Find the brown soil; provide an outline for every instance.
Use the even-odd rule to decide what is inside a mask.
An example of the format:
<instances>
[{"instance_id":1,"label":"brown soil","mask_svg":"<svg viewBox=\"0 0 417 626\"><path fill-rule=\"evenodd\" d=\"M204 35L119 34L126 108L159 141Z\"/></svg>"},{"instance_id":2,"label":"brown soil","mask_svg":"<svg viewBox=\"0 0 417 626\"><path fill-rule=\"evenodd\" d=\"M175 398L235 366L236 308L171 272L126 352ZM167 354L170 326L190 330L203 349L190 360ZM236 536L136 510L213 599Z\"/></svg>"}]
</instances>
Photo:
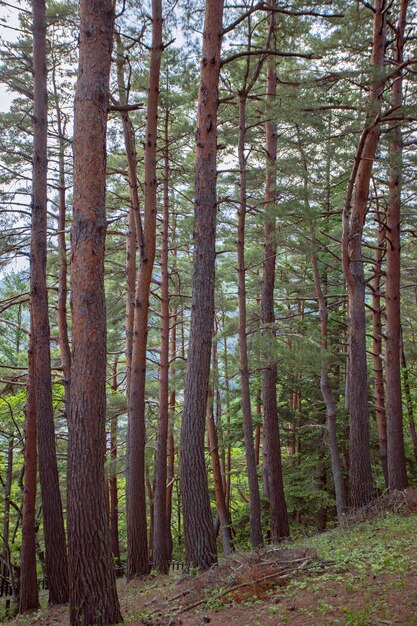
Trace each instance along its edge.
<instances>
[{"instance_id":1,"label":"brown soil","mask_svg":"<svg viewBox=\"0 0 417 626\"><path fill-rule=\"evenodd\" d=\"M119 595L126 622L134 626L196 626L209 623L218 626L261 626L287 624L294 626L314 626L343 624L347 626L417 625L417 570L390 574L360 576L355 570L335 571L330 564L320 562L312 550L279 550L236 556L216 568L197 577L184 578L176 583L169 575L129 582L119 581ZM7 624L13 626L36 624L43 626L69 626L67 606L52 608L30 616L22 616ZM326 580L325 573L337 576L337 580Z\"/></svg>"}]
</instances>

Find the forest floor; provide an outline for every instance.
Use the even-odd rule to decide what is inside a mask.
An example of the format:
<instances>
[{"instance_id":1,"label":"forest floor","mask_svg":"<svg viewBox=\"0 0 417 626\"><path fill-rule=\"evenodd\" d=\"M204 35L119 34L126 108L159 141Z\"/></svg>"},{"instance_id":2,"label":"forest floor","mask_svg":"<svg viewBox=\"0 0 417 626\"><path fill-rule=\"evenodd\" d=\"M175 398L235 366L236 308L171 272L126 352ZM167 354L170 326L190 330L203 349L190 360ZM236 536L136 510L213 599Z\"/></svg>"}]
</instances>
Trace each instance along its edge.
<instances>
[{"instance_id":1,"label":"forest floor","mask_svg":"<svg viewBox=\"0 0 417 626\"><path fill-rule=\"evenodd\" d=\"M207 623L219 626L238 624L242 626L261 626L287 624L294 626L348 625L355 626L417 625L417 491L413 490L413 507L403 507L400 513L391 511L369 515L322 534L289 542L278 548L269 547L255 554L236 554L222 561L218 567L197 576L156 576L130 582L119 581L119 595L125 622L133 626L196 626ZM69 626L67 607L62 606L44 610L7 622L8 626L26 626L31 623L46 626Z\"/></svg>"}]
</instances>

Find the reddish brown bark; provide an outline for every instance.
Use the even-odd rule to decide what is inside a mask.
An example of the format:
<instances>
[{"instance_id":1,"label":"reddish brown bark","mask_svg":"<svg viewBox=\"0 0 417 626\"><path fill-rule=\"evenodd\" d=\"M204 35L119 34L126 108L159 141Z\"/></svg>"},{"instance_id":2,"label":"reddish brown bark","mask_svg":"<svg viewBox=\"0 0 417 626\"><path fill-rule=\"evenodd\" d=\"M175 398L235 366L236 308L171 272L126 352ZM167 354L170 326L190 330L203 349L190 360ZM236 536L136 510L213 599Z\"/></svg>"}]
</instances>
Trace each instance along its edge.
<instances>
[{"instance_id":1,"label":"reddish brown bark","mask_svg":"<svg viewBox=\"0 0 417 626\"><path fill-rule=\"evenodd\" d=\"M47 244L47 107L46 25L44 0L33 0L33 57L34 79L34 109L33 122L34 132L33 157L32 214L31 261L30 279L32 324L35 371L35 388L40 481L41 490L46 561L50 604L66 603L68 599L68 572L64 525L56 455L54 420L53 416L48 297L46 276Z\"/></svg>"},{"instance_id":2,"label":"reddish brown bark","mask_svg":"<svg viewBox=\"0 0 417 626\"><path fill-rule=\"evenodd\" d=\"M22 613L39 607L38 588L36 566L36 497L37 457L36 434L36 405L34 383L34 365L33 340L31 336L28 355L28 372L27 395L25 410L25 434L24 457L24 483L22 517L22 531L20 591L19 600L19 612Z\"/></svg>"},{"instance_id":3,"label":"reddish brown bark","mask_svg":"<svg viewBox=\"0 0 417 626\"><path fill-rule=\"evenodd\" d=\"M367 504L372 498L372 482L369 447L369 427L368 386L366 346L365 287L365 280L362 250L362 235L368 205L369 185L380 134L379 118L385 81L384 76L384 58L386 39L386 0L375 0L374 11L373 41L371 63L371 80L369 102L365 126L359 142L346 196L343 217L342 254L343 269L348 291L349 339L348 402L350 418L350 459L351 503L353 508L358 508Z\"/></svg>"},{"instance_id":4,"label":"reddish brown bark","mask_svg":"<svg viewBox=\"0 0 417 626\"><path fill-rule=\"evenodd\" d=\"M80 33L79 66L75 103L74 138L74 213L72 231L72 255L71 259L73 344L71 384L71 408L68 423L68 521L70 584L70 617L72 626L104 625L122 622L117 595L105 501L105 475L104 470L106 443L105 430L106 404L106 322L104 280L104 260L106 225L105 203L106 181L106 133L109 91L109 81L114 19L114 6L112 0L80 0Z\"/></svg>"},{"instance_id":5,"label":"reddish brown bark","mask_svg":"<svg viewBox=\"0 0 417 626\"><path fill-rule=\"evenodd\" d=\"M274 357L267 353L263 356L265 360L262 373L262 388L265 446L268 474L268 489L270 501L271 541L276 543L289 535L289 524L284 489L282 470L280 434L276 393L277 377L277 367ZM276 198L276 175L277 137L276 124L272 119L265 123L267 161L266 166L265 193L265 205L266 217L264 229L264 238L265 244L261 301L261 313L264 332L269 339L272 345L275 341L275 322L274 299L276 252L276 228L274 210ZM269 115L272 111L275 103L277 78L273 57L267 64L267 92L266 101ZM275 45L275 14L271 12L270 19L271 45ZM275 5L275 0L268 0L268 4L272 9Z\"/></svg>"},{"instance_id":6,"label":"reddish brown bark","mask_svg":"<svg viewBox=\"0 0 417 626\"><path fill-rule=\"evenodd\" d=\"M384 381L382 346L382 322L381 295L382 263L385 252L385 226L379 221L378 228L378 234L377 245L375 253L374 277L372 287L372 309L373 331L373 354L374 374L375 408L379 445L380 457L385 483L388 488L387 446L387 430L385 404Z\"/></svg>"},{"instance_id":7,"label":"reddish brown bark","mask_svg":"<svg viewBox=\"0 0 417 626\"><path fill-rule=\"evenodd\" d=\"M401 342L401 320L400 303L401 271L400 264L402 161L402 132L398 121L391 122L389 153L389 197L386 222L387 239L386 260L386 350L385 361L387 416L387 446L388 484L390 490L401 490L406 488L408 484L404 443L400 358ZM394 76L391 89L391 105L398 115L403 104L402 87L403 79L401 65L404 59L404 45L408 0L401 0L399 17L397 25L394 57L398 70Z\"/></svg>"},{"instance_id":8,"label":"reddish brown bark","mask_svg":"<svg viewBox=\"0 0 417 626\"><path fill-rule=\"evenodd\" d=\"M156 238L157 184L156 172L157 158L156 154L160 68L163 47L162 40L162 0L152 0L152 44L149 75L144 164L145 178L144 209L144 230L136 288L130 388L128 407L127 473L126 480L127 542L128 555L127 574L128 578L149 573L149 565L147 537L145 478L145 445L146 441L145 422L145 403L146 357L148 329L149 296L155 255Z\"/></svg>"},{"instance_id":9,"label":"reddish brown bark","mask_svg":"<svg viewBox=\"0 0 417 626\"><path fill-rule=\"evenodd\" d=\"M170 212L169 201L169 113L166 109L164 124L164 183L163 206L163 221L161 255L161 337L159 375L159 407L157 445L155 463L154 521L154 530L152 555L153 567L162 573L167 573L169 569L169 558L167 540L167 520L166 513L167 491L167 448L169 417L169 305L168 245L169 225L169 216Z\"/></svg>"},{"instance_id":10,"label":"reddish brown bark","mask_svg":"<svg viewBox=\"0 0 417 626\"><path fill-rule=\"evenodd\" d=\"M214 320L215 244L217 201L216 191L217 121L221 42L222 38L223 0L211 0L206 2L197 120L194 244L194 269L192 285L192 304L190 338L184 394L184 402L181 433L181 476L186 562L207 569L218 559L210 503L204 453L204 439L209 377L212 332Z\"/></svg>"}]
</instances>

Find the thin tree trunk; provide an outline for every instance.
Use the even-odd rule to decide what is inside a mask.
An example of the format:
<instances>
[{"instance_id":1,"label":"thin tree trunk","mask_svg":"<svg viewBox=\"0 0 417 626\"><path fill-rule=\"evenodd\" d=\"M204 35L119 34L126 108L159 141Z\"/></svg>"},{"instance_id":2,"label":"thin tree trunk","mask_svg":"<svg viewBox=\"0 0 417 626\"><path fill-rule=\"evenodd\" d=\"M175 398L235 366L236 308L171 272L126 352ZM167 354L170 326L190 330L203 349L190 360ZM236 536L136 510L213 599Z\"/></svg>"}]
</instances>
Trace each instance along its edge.
<instances>
[{"instance_id":1,"label":"thin tree trunk","mask_svg":"<svg viewBox=\"0 0 417 626\"><path fill-rule=\"evenodd\" d=\"M56 83L55 70L53 74L54 95L56 103L56 108L58 135L59 187L58 235L59 272L58 277L57 317L58 329L58 338L64 382L64 387L65 413L68 413L70 401L70 381L71 355L68 331L67 308L67 276L68 272L66 238L66 195L65 172L65 145L64 127L62 121L62 113L59 103L59 96Z\"/></svg>"},{"instance_id":2,"label":"thin tree trunk","mask_svg":"<svg viewBox=\"0 0 417 626\"><path fill-rule=\"evenodd\" d=\"M66 603L68 599L68 568L62 507L56 454L54 420L53 415L50 346L50 332L46 275L47 245L47 110L48 103L47 86L45 0L33 0L33 57L34 79L34 113L33 117L34 133L33 158L32 215L31 262L31 307L35 370L35 390L40 482L41 488L45 548L48 579L49 599L50 604Z\"/></svg>"},{"instance_id":3,"label":"thin tree trunk","mask_svg":"<svg viewBox=\"0 0 417 626\"><path fill-rule=\"evenodd\" d=\"M154 519L154 528L152 558L154 569L164 573L168 573L169 567L169 559L167 541L167 522L166 513L167 491L167 448L169 417L169 313L169 281L168 268L169 200L169 111L166 109L164 125L164 186L163 209L163 224L161 254L161 339L159 373L159 407L157 443L155 465Z\"/></svg>"},{"instance_id":4,"label":"thin tree trunk","mask_svg":"<svg viewBox=\"0 0 417 626\"><path fill-rule=\"evenodd\" d=\"M137 170L137 156L134 131L128 111L121 111L121 115L125 148L128 167L129 195L130 199L126 237L126 379L127 397L129 397L131 376L135 298L136 272L136 258L137 244L142 245L143 237L139 198ZM129 91L125 84L124 68L125 62L125 53L119 33L115 33L114 38L116 42L116 64L119 101L121 105L128 105Z\"/></svg>"},{"instance_id":5,"label":"thin tree trunk","mask_svg":"<svg viewBox=\"0 0 417 626\"><path fill-rule=\"evenodd\" d=\"M213 388L210 388L208 396L207 413L208 436L213 473L215 497L221 532L223 551L224 555L230 555L233 549L229 515L227 509L223 484L219 453L219 448L217 432L214 416Z\"/></svg>"},{"instance_id":6,"label":"thin tree trunk","mask_svg":"<svg viewBox=\"0 0 417 626\"><path fill-rule=\"evenodd\" d=\"M6 478L4 486L4 512L3 519L2 548L2 560L0 570L2 576L1 585L2 591L4 587L4 583L6 583L6 591L5 595L9 595L7 593L8 582L10 579L10 569L11 565L9 556L10 554L9 538L10 526L10 502L13 472L14 433L9 436L7 455Z\"/></svg>"},{"instance_id":7,"label":"thin tree trunk","mask_svg":"<svg viewBox=\"0 0 417 626\"><path fill-rule=\"evenodd\" d=\"M226 410L226 429L228 444L227 442L225 465L225 479L226 483L225 494L227 507L230 515L231 482L231 454L230 431L230 387L229 376L228 359L227 340L225 336L223 340L224 346L224 352L223 354L224 370L225 398ZM224 310L222 313L222 327L224 332L225 321L224 318Z\"/></svg>"},{"instance_id":8,"label":"thin tree trunk","mask_svg":"<svg viewBox=\"0 0 417 626\"><path fill-rule=\"evenodd\" d=\"M28 356L28 372L27 395L25 409L25 434L24 457L24 485L22 515L22 532L20 589L19 602L19 612L23 613L30 610L39 608L38 585L36 567L36 492L37 456L36 433L36 405L34 383L34 367L33 338L31 334Z\"/></svg>"},{"instance_id":9,"label":"thin tree trunk","mask_svg":"<svg viewBox=\"0 0 417 626\"><path fill-rule=\"evenodd\" d=\"M123 570L120 555L119 530L118 488L117 481L117 468L118 446L117 442L118 422L118 416L116 414L111 417L110 428L110 452L111 468L109 480L109 516L111 540L111 548L115 566L116 576L120 578L123 574ZM112 383L112 390L115 394L118 388L117 371L118 358L116 357L114 361Z\"/></svg>"},{"instance_id":10,"label":"thin tree trunk","mask_svg":"<svg viewBox=\"0 0 417 626\"><path fill-rule=\"evenodd\" d=\"M323 292L317 261L316 240L314 231L312 234L312 243L313 247L312 256L312 264L314 284L319 307L321 342L321 348L323 352L321 367L320 386L327 413L327 430L329 438L329 446L330 450L332 471L335 490L337 516L339 521L347 510L348 506L346 487L343 477L337 440L337 414L335 401L331 390L328 372L327 357L325 353L328 348L328 310L326 298Z\"/></svg>"},{"instance_id":11,"label":"thin tree trunk","mask_svg":"<svg viewBox=\"0 0 417 626\"><path fill-rule=\"evenodd\" d=\"M387 444L387 430L385 404L384 381L382 346L382 324L381 295L382 263L385 252L385 226L379 222L378 227L378 236L377 245L375 253L375 261L374 276L372 288L372 309L373 331L373 359L374 369L375 409L378 435L380 458L386 487L388 487Z\"/></svg>"},{"instance_id":12,"label":"thin tree trunk","mask_svg":"<svg viewBox=\"0 0 417 626\"><path fill-rule=\"evenodd\" d=\"M167 479L166 502L166 523L168 560L170 561L172 557L173 544L171 527L172 511L173 490L175 478L175 450L174 427L176 404L175 375L176 343L176 335L177 309L174 307L171 314L172 324L170 332L170 370L169 375L171 387L169 398L169 420L168 441L167 464Z\"/></svg>"},{"instance_id":13,"label":"thin tree trunk","mask_svg":"<svg viewBox=\"0 0 417 626\"><path fill-rule=\"evenodd\" d=\"M404 443L400 358L401 342L401 323L400 300L401 274L400 261L402 162L402 133L398 120L390 123L389 166L389 198L387 210L386 292L386 349L385 362L387 413L387 446L388 482L390 490L404 490L408 484ZM391 105L396 111L396 117L400 113L403 102L402 87L403 82L401 65L404 59L403 53L408 0L401 0L399 17L396 31L395 54L395 62L399 69L393 79L391 91L392 96Z\"/></svg>"},{"instance_id":14,"label":"thin tree trunk","mask_svg":"<svg viewBox=\"0 0 417 626\"><path fill-rule=\"evenodd\" d=\"M238 151L240 175L239 180L239 200L238 223L237 252L238 278L238 302L239 316L238 325L240 376L244 439L249 492L250 498L250 532L251 542L253 549L263 544L261 522L261 508L253 434L253 424L251 406L248 358L247 335L246 302L245 233L246 207L246 169L245 146L246 120L246 108L247 94L245 88L239 99L239 132Z\"/></svg>"},{"instance_id":15,"label":"thin tree trunk","mask_svg":"<svg viewBox=\"0 0 417 626\"><path fill-rule=\"evenodd\" d=\"M404 348L402 337L401 338L401 365L403 370L404 390L405 395L410 434L413 446L414 456L417 462L417 432L414 417L411 389Z\"/></svg>"},{"instance_id":16,"label":"thin tree trunk","mask_svg":"<svg viewBox=\"0 0 417 626\"><path fill-rule=\"evenodd\" d=\"M156 166L157 162L157 129L161 56L163 48L162 39L162 0L152 0L152 44L149 75L144 164L145 180L144 209L144 232L140 253L140 266L137 277L134 319L134 329L132 351L132 363L128 411L127 469L126 484L127 542L128 559L126 576L130 578L149 573L149 563L147 539L145 476L145 446L146 442L145 409L146 360L150 287L155 256L156 240L157 188Z\"/></svg>"},{"instance_id":17,"label":"thin tree trunk","mask_svg":"<svg viewBox=\"0 0 417 626\"><path fill-rule=\"evenodd\" d=\"M106 445L105 423L106 413L106 320L104 282L104 261L106 226L105 202L106 184L106 133L109 93L109 81L114 20L114 6L112 0L80 0L80 30L79 69L75 101L74 140L74 212L72 232L72 255L71 260L73 340L71 383L71 408L68 423L68 521L70 584L70 626L105 625L118 623L122 621L116 589L116 583L111 551L110 532L106 513L104 468Z\"/></svg>"},{"instance_id":18,"label":"thin tree trunk","mask_svg":"<svg viewBox=\"0 0 417 626\"><path fill-rule=\"evenodd\" d=\"M282 471L280 434L276 393L277 377L277 366L273 356L265 354L265 362L262 373L262 387L265 443L267 460L271 526L270 536L273 543L289 536L289 526ZM275 322L274 299L276 252L276 227L274 211L276 196L276 175L277 135L276 124L272 119L265 123L267 161L266 166L265 193L265 205L266 217L264 229L264 238L265 244L261 301L262 324L265 332L273 344L275 340ZM267 63L267 93L266 100L269 116L272 112L275 105L277 77L273 57ZM272 34L272 42L275 47L275 13L271 11L270 20L270 30ZM275 0L268 0L268 7L275 7Z\"/></svg>"},{"instance_id":19,"label":"thin tree trunk","mask_svg":"<svg viewBox=\"0 0 417 626\"><path fill-rule=\"evenodd\" d=\"M192 305L189 349L184 394L184 401L181 431L181 451L180 455L185 548L187 565L209 568L218 559L211 511L204 451L204 438L209 380L212 332L214 319L215 259L216 216L217 210L216 179L218 89L219 83L223 12L223 0L211 0L206 2L197 120L194 245L194 269L192 285Z\"/></svg>"},{"instance_id":20,"label":"thin tree trunk","mask_svg":"<svg viewBox=\"0 0 417 626\"><path fill-rule=\"evenodd\" d=\"M349 327L349 353L348 388L350 423L350 459L351 503L353 508L359 508L370 502L373 493L369 445L369 426L368 385L366 347L365 282L362 248L362 235L368 205L369 187L373 165L380 135L379 115L381 110L385 82L384 75L384 62L386 38L386 0L375 0L373 39L371 66L371 85L368 109L365 125L358 146L354 164L348 185L343 213L342 258L343 269L348 291Z\"/></svg>"}]
</instances>

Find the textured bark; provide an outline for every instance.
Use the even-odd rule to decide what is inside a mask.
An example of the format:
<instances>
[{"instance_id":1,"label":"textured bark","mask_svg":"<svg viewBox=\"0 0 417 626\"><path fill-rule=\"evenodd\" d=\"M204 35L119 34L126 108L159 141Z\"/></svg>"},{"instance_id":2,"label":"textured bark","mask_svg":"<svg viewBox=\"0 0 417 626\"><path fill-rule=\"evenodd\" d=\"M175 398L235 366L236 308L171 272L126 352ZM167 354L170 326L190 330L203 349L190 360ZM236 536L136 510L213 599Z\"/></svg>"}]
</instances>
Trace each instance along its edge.
<instances>
[{"instance_id":1,"label":"textured bark","mask_svg":"<svg viewBox=\"0 0 417 626\"><path fill-rule=\"evenodd\" d=\"M379 445L379 450L382 468L386 487L388 487L387 444L387 430L385 404L384 381L382 346L382 321L381 298L382 263L385 252L384 239L385 241L385 228L381 221L378 225L378 234L377 245L375 253L374 277L372 287L372 310L373 332L373 356L374 374L375 408Z\"/></svg>"},{"instance_id":2,"label":"textured bark","mask_svg":"<svg viewBox=\"0 0 417 626\"><path fill-rule=\"evenodd\" d=\"M253 549L263 544L261 522L261 508L253 432L253 424L251 406L247 338L246 285L245 250L245 227L247 204L246 166L245 149L246 117L246 109L247 93L244 89L239 98L239 130L238 151L240 175L239 180L239 199L238 222L237 253L238 279L238 323L239 361L242 407L243 426L246 462L250 500L250 532L251 542Z\"/></svg>"},{"instance_id":3,"label":"textured bark","mask_svg":"<svg viewBox=\"0 0 417 626\"><path fill-rule=\"evenodd\" d=\"M214 417L213 389L209 389L207 412L207 421L210 452L212 463L216 504L219 522L219 527L221 531L222 546L224 555L228 555L232 553L233 548L229 514L226 502L220 462L218 438L216 425Z\"/></svg>"},{"instance_id":4,"label":"textured bark","mask_svg":"<svg viewBox=\"0 0 417 626\"><path fill-rule=\"evenodd\" d=\"M314 283L317 298L319 306L320 326L321 348L324 354L322 358L320 380L320 386L327 413L327 432L328 432L332 471L335 490L337 516L339 520L347 510L348 506L346 487L343 476L337 440L337 425L336 421L337 417L336 404L331 390L325 353L328 348L328 310L326 298L323 290L318 267L317 258L315 233L313 231L312 236L313 251L312 254L312 264ZM326 477L325 466L323 470L325 479Z\"/></svg>"},{"instance_id":5,"label":"textured bark","mask_svg":"<svg viewBox=\"0 0 417 626\"><path fill-rule=\"evenodd\" d=\"M144 205L144 230L136 288L132 353L132 362L128 411L127 472L126 481L127 547L128 554L127 573L128 578L149 573L149 562L147 536L145 479L145 445L146 441L145 416L146 357L148 328L149 296L155 255L157 200L156 155L160 69L162 50L162 0L152 0L152 44L149 75L144 164L145 180Z\"/></svg>"},{"instance_id":6,"label":"textured bark","mask_svg":"<svg viewBox=\"0 0 417 626\"><path fill-rule=\"evenodd\" d=\"M70 618L72 626L104 625L122 622L116 590L116 583L110 546L110 534L106 512L104 467L106 446L105 426L106 408L106 320L104 282L104 258L106 227L105 201L106 181L106 134L114 11L112 0L80 0L80 31L79 66L75 103L74 138L74 213L72 231L72 254L71 259L73 344L71 382L71 404L68 425L68 521L70 584Z\"/></svg>"},{"instance_id":7,"label":"textured bark","mask_svg":"<svg viewBox=\"0 0 417 626\"><path fill-rule=\"evenodd\" d=\"M398 121L391 121L389 153L389 198L387 210L386 291L386 349L385 362L387 413L387 445L388 483L390 491L405 489L408 485L404 444L400 357L401 345L401 323L400 300L401 275L400 262L402 159L402 132ZM399 17L397 25L394 59L399 69L393 78L391 90L392 97L391 106L396 109L397 117L403 104L402 89L402 68L405 30L408 0L401 0Z\"/></svg>"},{"instance_id":8,"label":"textured bark","mask_svg":"<svg viewBox=\"0 0 417 626\"><path fill-rule=\"evenodd\" d=\"M211 0L206 3L197 118L194 247L194 268L192 284L192 305L189 349L184 394L184 402L181 433L181 450L180 459L186 564L207 568L217 561L215 538L210 503L204 452L204 437L210 364L211 342L214 319L215 242L217 203L216 188L217 124L218 94L223 13L223 0Z\"/></svg>"},{"instance_id":9,"label":"textured bark","mask_svg":"<svg viewBox=\"0 0 417 626\"><path fill-rule=\"evenodd\" d=\"M153 567L162 573L168 573L169 567L169 558L167 540L167 521L166 512L167 490L167 449L169 418L169 305L168 245L169 225L169 215L170 211L169 202L169 111L165 111L164 132L164 183L163 206L163 221L161 255L161 328L160 333L161 337L159 375L159 407L157 445L155 464L154 530L152 555Z\"/></svg>"},{"instance_id":10,"label":"textured bark","mask_svg":"<svg viewBox=\"0 0 417 626\"><path fill-rule=\"evenodd\" d=\"M277 366L275 360L268 354L264 354L265 362L262 373L262 389L264 424L265 448L268 471L268 487L270 502L270 513L271 523L270 536L273 543L289 536L289 524L284 489L282 470L280 434L276 393L277 377ZM261 313L264 332L272 345L275 341L275 322L274 299L276 252L276 228L274 210L276 198L276 174L277 138L276 124L272 119L265 123L267 161L266 166L265 193L265 205L266 217L264 229L264 238L265 244L261 301ZM273 57L267 64L267 94L266 98L267 106L272 109L275 103L277 78ZM275 14L271 11L270 18L270 30L272 37L272 45L275 45ZM268 0L268 6L273 8L276 0Z\"/></svg>"},{"instance_id":11,"label":"textured bark","mask_svg":"<svg viewBox=\"0 0 417 626\"><path fill-rule=\"evenodd\" d=\"M372 54L371 61L371 80L369 102L365 126L358 145L356 156L348 186L343 214L342 257L343 270L348 289L349 339L349 355L348 388L350 423L350 458L351 504L354 509L368 504L373 495L369 445L369 426L368 385L366 347L365 280L362 250L362 235L368 205L369 187L375 157L380 135L379 115L381 111L383 91L385 83L384 74L384 58L386 39L386 0L375 0Z\"/></svg>"},{"instance_id":12,"label":"textured bark","mask_svg":"<svg viewBox=\"0 0 417 626\"><path fill-rule=\"evenodd\" d=\"M20 584L19 609L20 613L39 608L39 602L36 563L36 493L37 457L36 434L36 407L34 383L34 365L33 340L31 336L28 357L28 373L27 396L25 410L25 434L24 457L24 483L22 517L22 540L20 565L21 569Z\"/></svg>"},{"instance_id":13,"label":"textured bark","mask_svg":"<svg viewBox=\"0 0 417 626\"><path fill-rule=\"evenodd\" d=\"M56 454L53 412L50 349L50 333L46 273L47 245L47 84L45 0L33 0L33 57L34 79L34 114L33 118L34 132L33 158L32 212L31 263L30 276L31 306L35 369L35 389L40 478L47 573L50 604L66 603L68 599L68 570L63 517Z\"/></svg>"}]
</instances>

